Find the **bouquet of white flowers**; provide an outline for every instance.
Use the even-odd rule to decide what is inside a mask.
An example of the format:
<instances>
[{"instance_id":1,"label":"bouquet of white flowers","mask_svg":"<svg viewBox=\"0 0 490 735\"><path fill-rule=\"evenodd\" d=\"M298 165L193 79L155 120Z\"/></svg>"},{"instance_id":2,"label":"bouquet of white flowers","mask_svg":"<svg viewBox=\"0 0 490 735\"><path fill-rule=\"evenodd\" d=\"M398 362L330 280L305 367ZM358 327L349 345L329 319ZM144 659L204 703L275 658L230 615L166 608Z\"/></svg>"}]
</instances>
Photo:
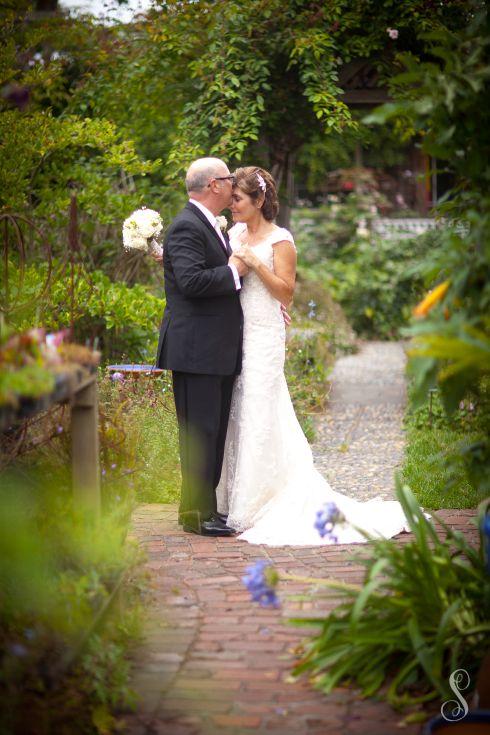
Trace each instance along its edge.
<instances>
[{"instance_id":1,"label":"bouquet of white flowers","mask_svg":"<svg viewBox=\"0 0 490 735\"><path fill-rule=\"evenodd\" d=\"M123 245L126 250L140 250L144 252L149 252L161 255L163 251L161 246L157 240L163 228L162 218L158 212L150 209L143 208L135 211L123 222Z\"/></svg>"}]
</instances>

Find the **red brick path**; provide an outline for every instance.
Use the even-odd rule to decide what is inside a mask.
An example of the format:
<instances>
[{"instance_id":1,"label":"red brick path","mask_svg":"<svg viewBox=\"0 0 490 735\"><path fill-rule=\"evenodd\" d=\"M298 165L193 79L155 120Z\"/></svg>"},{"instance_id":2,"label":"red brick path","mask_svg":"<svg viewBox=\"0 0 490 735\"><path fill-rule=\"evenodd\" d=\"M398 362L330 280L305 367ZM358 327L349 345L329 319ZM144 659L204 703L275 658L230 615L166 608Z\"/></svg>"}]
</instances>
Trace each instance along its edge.
<instances>
[{"instance_id":1,"label":"red brick path","mask_svg":"<svg viewBox=\"0 0 490 735\"><path fill-rule=\"evenodd\" d=\"M279 570L306 576L330 576L350 582L361 582L362 571L349 557L361 546L291 547L274 548L255 546L233 539L210 539L184 533L177 525L175 506L153 504L140 506L133 519L134 534L147 551L154 598L147 611L144 646L139 650L134 668L133 686L140 697L137 713L127 717L125 732L130 735L242 735L249 733L288 735L389 735L402 732L411 735L419 732L420 725L401 726L402 717L382 701L362 700L354 689L338 689L327 696L313 689L307 680L291 681L290 672L295 659L294 650L308 630L288 625L288 618L317 615L333 606L335 600L316 597L290 601L286 595L304 591L308 586L291 582L280 584L281 609L264 609L252 602L241 581L246 566L259 558L270 558ZM471 531L472 511L439 511L442 518L467 533ZM401 540L410 538L404 533Z\"/></svg>"}]
</instances>

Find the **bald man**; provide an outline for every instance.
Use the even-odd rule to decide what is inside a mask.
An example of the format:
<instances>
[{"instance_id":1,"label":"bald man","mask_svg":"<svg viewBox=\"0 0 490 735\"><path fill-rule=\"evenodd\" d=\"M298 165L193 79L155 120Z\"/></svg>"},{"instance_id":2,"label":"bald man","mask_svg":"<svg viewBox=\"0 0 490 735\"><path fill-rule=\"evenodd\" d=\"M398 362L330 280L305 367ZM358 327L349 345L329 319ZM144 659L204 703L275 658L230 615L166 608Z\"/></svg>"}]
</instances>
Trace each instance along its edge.
<instances>
[{"instance_id":1,"label":"bald man","mask_svg":"<svg viewBox=\"0 0 490 735\"><path fill-rule=\"evenodd\" d=\"M211 536L230 536L234 533L226 524L226 518L218 514L215 489L219 483L234 380L241 369L243 318L239 299L240 277L248 271L243 262L232 256L227 234L220 231L215 218L231 201L233 178L224 162L216 158L202 158L192 163L186 174L186 187L190 200L170 225L165 238L163 261L165 276L166 307L162 321L156 365L172 371L174 396L179 428L182 486L179 520L185 531Z\"/></svg>"}]
</instances>

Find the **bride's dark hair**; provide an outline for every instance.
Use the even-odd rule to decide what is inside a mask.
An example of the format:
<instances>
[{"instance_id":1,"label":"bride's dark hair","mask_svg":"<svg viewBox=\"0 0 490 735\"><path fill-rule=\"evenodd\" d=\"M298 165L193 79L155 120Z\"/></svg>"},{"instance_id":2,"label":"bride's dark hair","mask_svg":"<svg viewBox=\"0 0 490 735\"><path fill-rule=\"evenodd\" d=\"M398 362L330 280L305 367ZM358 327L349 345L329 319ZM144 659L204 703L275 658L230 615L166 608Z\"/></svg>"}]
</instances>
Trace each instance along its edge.
<instances>
[{"instance_id":1,"label":"bride's dark hair","mask_svg":"<svg viewBox=\"0 0 490 735\"><path fill-rule=\"evenodd\" d=\"M263 203L261 207L261 212L266 220L271 221L275 219L279 210L279 205L275 181L269 172L259 167L249 166L240 168L234 172L235 180L235 185L251 198L254 203L263 199Z\"/></svg>"}]
</instances>

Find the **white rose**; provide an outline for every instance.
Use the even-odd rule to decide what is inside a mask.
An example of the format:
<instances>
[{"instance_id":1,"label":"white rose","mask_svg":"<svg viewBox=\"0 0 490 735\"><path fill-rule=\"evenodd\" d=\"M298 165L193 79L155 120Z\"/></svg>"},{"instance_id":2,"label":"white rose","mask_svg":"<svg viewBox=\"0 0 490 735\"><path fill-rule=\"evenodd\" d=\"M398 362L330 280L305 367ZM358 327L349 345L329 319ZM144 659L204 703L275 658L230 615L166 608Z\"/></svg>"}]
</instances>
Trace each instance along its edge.
<instances>
[{"instance_id":1,"label":"white rose","mask_svg":"<svg viewBox=\"0 0 490 735\"><path fill-rule=\"evenodd\" d=\"M226 217L224 216L216 216L216 221L219 227L222 231L226 231L228 226L228 222Z\"/></svg>"}]
</instances>

